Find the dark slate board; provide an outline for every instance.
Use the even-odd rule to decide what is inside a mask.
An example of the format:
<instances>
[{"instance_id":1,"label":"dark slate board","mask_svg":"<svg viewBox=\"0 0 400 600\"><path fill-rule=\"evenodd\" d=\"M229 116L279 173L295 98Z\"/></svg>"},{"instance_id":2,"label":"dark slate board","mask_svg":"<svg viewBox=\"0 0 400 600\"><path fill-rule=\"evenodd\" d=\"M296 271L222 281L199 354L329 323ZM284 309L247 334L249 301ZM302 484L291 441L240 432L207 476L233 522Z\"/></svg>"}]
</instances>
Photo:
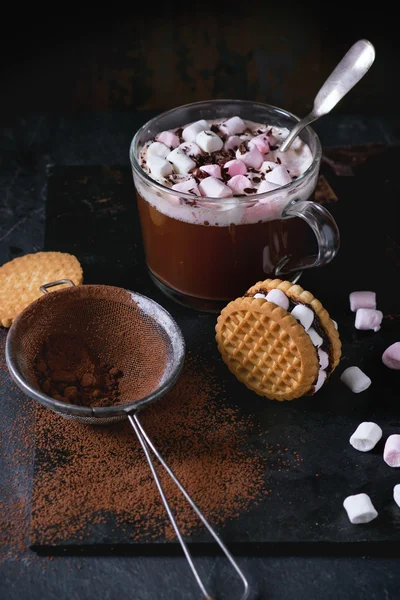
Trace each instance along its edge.
<instances>
[{"instance_id":1,"label":"dark slate board","mask_svg":"<svg viewBox=\"0 0 400 600\"><path fill-rule=\"evenodd\" d=\"M361 421L372 420L381 424L385 437L400 430L399 373L385 369L380 360L383 349L400 338L400 311L395 291L400 261L400 239L398 228L400 186L396 174L400 148L380 149L366 160L366 149L362 147L362 154L329 152L330 162L324 164L323 171L340 201L329 206L339 224L342 237L341 252L332 264L303 274L300 283L319 298L338 322L343 345L343 360L329 382L316 397L281 403L263 400L238 383L222 363L212 343L216 315L200 314L171 303L151 284L144 262L131 173L128 168L102 167L55 167L50 168L47 205L45 248L75 253L83 264L86 283L105 283L126 287L150 296L164 305L177 320L183 331L189 350L207 356L226 385L226 400L254 418L263 430L262 440L271 446L284 442L298 451L303 460L297 468L285 471L271 464L268 470L268 485L274 491L260 504L219 529L223 537L237 552L258 553L274 547L274 553L290 545L297 552L322 552L345 546L348 553L354 553L398 551L400 536L400 511L392 501L393 485L400 482L400 471L388 467L382 460L383 439L372 453L361 454L350 447L347 439ZM110 527L95 524L83 540L71 537L50 548L39 531L34 531L35 549L44 552L87 551L91 552L124 551L171 553L176 544L148 543L130 545L128 534L115 527L110 514ZM355 331L354 316L349 310L348 293L357 289L377 290L378 306L386 315L380 333ZM369 493L380 517L367 526L351 526L342 507L343 497L360 492ZM356 396L339 381L340 372L352 364L360 366L372 379L372 387ZM208 552L211 548L207 535L200 533L189 540L195 548ZM42 470L52 468L42 454L35 464L35 482L40 478ZM249 439L250 445L259 443L259 436ZM352 165L351 170L340 168L343 162Z\"/></svg>"}]
</instances>

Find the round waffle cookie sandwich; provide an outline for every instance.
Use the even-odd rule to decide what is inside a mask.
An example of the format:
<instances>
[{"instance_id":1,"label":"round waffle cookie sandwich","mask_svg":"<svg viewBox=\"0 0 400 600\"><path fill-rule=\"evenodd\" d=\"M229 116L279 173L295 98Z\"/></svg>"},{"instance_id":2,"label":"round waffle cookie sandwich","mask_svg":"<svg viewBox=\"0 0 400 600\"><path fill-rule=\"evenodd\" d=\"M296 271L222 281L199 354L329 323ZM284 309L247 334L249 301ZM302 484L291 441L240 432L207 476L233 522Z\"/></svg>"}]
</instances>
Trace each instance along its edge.
<instances>
[{"instance_id":1,"label":"round waffle cookie sandwich","mask_svg":"<svg viewBox=\"0 0 400 600\"><path fill-rule=\"evenodd\" d=\"M0 324L4 327L10 327L17 316L30 304L43 295L39 288L45 284L64 279L72 280L75 285L80 285L84 279L81 265L75 256L65 253L48 251L25 255L11 260L0 267ZM59 285L54 290L61 289Z\"/></svg>"},{"instance_id":2,"label":"round waffle cookie sandwich","mask_svg":"<svg viewBox=\"0 0 400 600\"><path fill-rule=\"evenodd\" d=\"M290 400L306 395L312 395L318 391L339 363L341 352L341 344L336 325L322 305L312 294L301 287L290 282L277 279L267 279L252 286L244 296L230 302L221 312L218 318L216 328L216 338L219 350L225 363L234 375L250 389L262 396L277 400Z\"/></svg>"}]
</instances>

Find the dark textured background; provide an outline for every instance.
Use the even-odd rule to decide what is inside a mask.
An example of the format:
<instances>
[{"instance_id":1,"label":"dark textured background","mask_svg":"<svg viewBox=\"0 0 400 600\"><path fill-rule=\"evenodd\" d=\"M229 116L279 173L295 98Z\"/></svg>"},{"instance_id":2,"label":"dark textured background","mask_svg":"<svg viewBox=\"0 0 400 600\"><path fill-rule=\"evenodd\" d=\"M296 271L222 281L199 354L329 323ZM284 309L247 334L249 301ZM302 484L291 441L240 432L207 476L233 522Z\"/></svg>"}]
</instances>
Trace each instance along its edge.
<instances>
[{"instance_id":1,"label":"dark textured background","mask_svg":"<svg viewBox=\"0 0 400 600\"><path fill-rule=\"evenodd\" d=\"M339 3L294 2L276 3L257 1L239 4L205 0L198 2L148 3L143 0L124 7L123 11L98 6L89 12L82 4L76 11L64 7L60 14L48 14L46 19L28 13L29 9L8 8L19 12L8 26L4 26L0 43L0 63L3 74L0 101L0 117L5 118L22 111L114 111L163 109L198 100L229 97L257 100L281 106L301 116L308 111L321 84L352 43L365 36L376 45L377 57L374 67L353 93L342 101L336 110L340 112L395 113L399 109L396 94L398 87L396 75L399 55L396 21L387 8L360 6L350 0L344 9Z\"/></svg>"},{"instance_id":2,"label":"dark textured background","mask_svg":"<svg viewBox=\"0 0 400 600\"><path fill-rule=\"evenodd\" d=\"M58 5L53 7L10 5L3 14L0 42L0 122L7 126L1 131L0 178L0 262L43 247L47 164L79 165L128 164L128 146L133 134L150 114L182 103L216 97L248 98L278 104L300 115L308 111L321 84L350 45L361 37L367 37L376 45L377 59L369 74L335 110L335 116L325 118L317 127L324 145L375 142L398 144L398 37L392 8L382 5L341 8L338 3L278 5L267 2L235 6L205 2L180 11L179 3L165 4L157 16L157 4L136 3L132 8L114 5L96 6L87 13L84 6ZM178 600L199 597L184 558L81 557L60 558L49 564L26 553L16 559L13 553L0 566L0 598L7 600L90 600L97 598L108 600ZM399 560L380 557L271 556L263 558L242 557L240 562L254 585L253 599L398 600L400 587ZM11 493L29 494L32 471L32 452L16 472L7 460L7 453L19 452L17 438L11 445L2 443L18 417L24 416L27 429L34 427L30 416L26 412L26 400L21 393L10 403L2 404L0 426L0 488L4 498ZM209 580L228 590L227 599L234 600L231 572L220 558L199 558L200 569ZM371 262L371 275L379 282L379 263Z\"/></svg>"}]
</instances>

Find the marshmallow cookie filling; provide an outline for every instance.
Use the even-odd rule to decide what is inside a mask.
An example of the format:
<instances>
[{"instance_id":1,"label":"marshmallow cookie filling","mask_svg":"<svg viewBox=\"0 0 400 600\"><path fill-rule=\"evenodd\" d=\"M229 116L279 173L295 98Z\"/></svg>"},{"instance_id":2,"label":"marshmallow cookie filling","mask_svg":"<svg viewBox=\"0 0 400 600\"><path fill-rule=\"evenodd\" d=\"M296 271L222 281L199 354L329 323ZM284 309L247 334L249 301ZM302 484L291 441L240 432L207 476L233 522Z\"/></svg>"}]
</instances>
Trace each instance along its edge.
<instances>
[{"instance_id":1,"label":"marshmallow cookie filling","mask_svg":"<svg viewBox=\"0 0 400 600\"><path fill-rule=\"evenodd\" d=\"M339 362L341 354L341 344L335 324L320 302L309 292L290 282L277 279L268 279L252 286L244 296L229 303L221 312L218 318L216 328L216 339L222 359L239 380L258 394L274 400L291 400L306 395L313 395L320 389Z\"/></svg>"},{"instance_id":2,"label":"marshmallow cookie filling","mask_svg":"<svg viewBox=\"0 0 400 600\"><path fill-rule=\"evenodd\" d=\"M242 119L238 116L232 116L224 119L196 121L174 130L160 132L155 138L147 142L142 149L139 161L141 168L154 180L176 191L194 195L215 198L240 197L263 193L279 189L296 179L309 168L312 162L312 154L308 145L298 138L284 154L279 151L280 145L289 133L288 129Z\"/></svg>"},{"instance_id":3,"label":"marshmallow cookie filling","mask_svg":"<svg viewBox=\"0 0 400 600\"><path fill-rule=\"evenodd\" d=\"M250 296L254 298L260 298L266 301L271 302L291 313L302 326L309 337L317 353L319 365L318 375L314 383L314 394L322 387L332 370L333 360L332 343L320 320L311 307L305 303L297 302L290 298L282 291L278 289L273 289L270 291L261 287L257 292Z\"/></svg>"}]
</instances>

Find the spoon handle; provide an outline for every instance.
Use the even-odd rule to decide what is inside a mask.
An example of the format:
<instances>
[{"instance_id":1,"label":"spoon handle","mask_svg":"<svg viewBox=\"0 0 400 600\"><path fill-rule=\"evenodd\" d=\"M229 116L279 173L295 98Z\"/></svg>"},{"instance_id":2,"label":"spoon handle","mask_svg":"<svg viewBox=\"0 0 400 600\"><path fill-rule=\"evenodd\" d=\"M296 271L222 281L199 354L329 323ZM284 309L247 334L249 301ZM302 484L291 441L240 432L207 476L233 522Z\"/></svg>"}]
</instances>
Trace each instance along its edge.
<instances>
[{"instance_id":1,"label":"spoon handle","mask_svg":"<svg viewBox=\"0 0 400 600\"><path fill-rule=\"evenodd\" d=\"M305 127L313 122L319 118L315 114L313 110L309 114L296 124L285 139L281 145L279 149L280 152L285 152L290 146L294 140L298 135Z\"/></svg>"},{"instance_id":2,"label":"spoon handle","mask_svg":"<svg viewBox=\"0 0 400 600\"><path fill-rule=\"evenodd\" d=\"M280 147L280 151L283 152L288 149L294 139L304 127L332 110L336 105L360 80L366 73L374 62L375 56L375 50L373 45L367 40L362 39L356 42L345 55L322 86L314 100L313 109L309 115L297 123Z\"/></svg>"}]
</instances>

